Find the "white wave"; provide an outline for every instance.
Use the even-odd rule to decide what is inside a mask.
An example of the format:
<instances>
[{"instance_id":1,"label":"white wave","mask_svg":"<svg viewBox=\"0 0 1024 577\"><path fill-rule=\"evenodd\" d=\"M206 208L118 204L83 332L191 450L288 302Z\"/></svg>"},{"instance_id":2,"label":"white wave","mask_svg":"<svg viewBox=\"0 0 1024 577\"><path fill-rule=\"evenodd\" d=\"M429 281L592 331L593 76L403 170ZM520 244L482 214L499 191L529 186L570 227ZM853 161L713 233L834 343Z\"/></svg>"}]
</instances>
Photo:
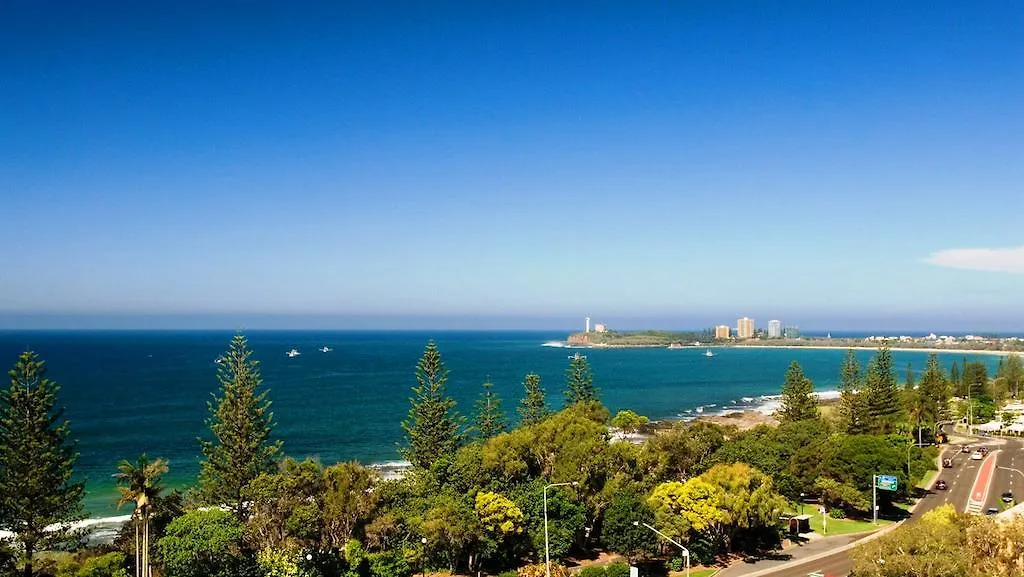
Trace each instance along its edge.
<instances>
[{"instance_id":1,"label":"white wave","mask_svg":"<svg viewBox=\"0 0 1024 577\"><path fill-rule=\"evenodd\" d=\"M121 515L123 516L106 517L86 519L70 524L70 530L79 530L97 526L108 525L120 525L131 520L131 515ZM0 531L0 540L12 539L15 535L8 531ZM54 524L46 527L45 531L52 531L60 528L60 524Z\"/></svg>"},{"instance_id":2,"label":"white wave","mask_svg":"<svg viewBox=\"0 0 1024 577\"><path fill-rule=\"evenodd\" d=\"M567 344L561 341L547 341L540 346L563 348L567 347Z\"/></svg>"}]
</instances>

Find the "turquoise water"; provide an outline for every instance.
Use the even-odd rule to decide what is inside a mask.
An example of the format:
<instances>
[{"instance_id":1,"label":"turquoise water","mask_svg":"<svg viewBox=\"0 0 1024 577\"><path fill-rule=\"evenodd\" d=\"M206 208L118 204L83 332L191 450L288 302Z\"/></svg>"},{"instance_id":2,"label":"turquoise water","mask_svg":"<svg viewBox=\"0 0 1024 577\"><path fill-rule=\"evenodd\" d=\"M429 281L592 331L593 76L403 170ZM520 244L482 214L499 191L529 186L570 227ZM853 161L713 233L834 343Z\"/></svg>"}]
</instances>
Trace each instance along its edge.
<instances>
[{"instance_id":1,"label":"turquoise water","mask_svg":"<svg viewBox=\"0 0 1024 577\"><path fill-rule=\"evenodd\" d=\"M563 332L253 332L247 334L269 389L279 433L290 456L317 456L325 463L353 459L368 463L398 460L396 446L402 435L400 423L407 412L415 365L428 338L435 338L450 372L449 390L463 414L468 414L484 380L491 380L510 415L519 399L523 375L532 370L540 374L551 403L559 406L564 369L573 350L541 346L546 341L564 339ZM0 362L10 368L21 350L33 349L47 361L50 376L62 385L61 396L82 456L76 470L88 480L86 507L95 518L116 515L112 478L118 461L144 452L170 460L169 483L179 486L194 479L200 457L197 437L205 434L206 404L217 387L215 358L227 348L231 332L110 332L0 332ZM761 396L777 394L789 361L798 360L820 390L834 390L843 350L717 349L715 358L705 358L703 349L658 349L585 350L604 401L613 411L627 407L655 419L690 417L699 406L707 413L762 405ZM894 352L900 379L907 361L919 372L924 368L926 353ZM962 355L945 355L942 362L947 366ZM994 368L998 357L978 355ZM285 353L295 347L302 355L289 359ZM316 349L326 345L334 350L325 354ZM858 352L866 362L872 352Z\"/></svg>"}]
</instances>

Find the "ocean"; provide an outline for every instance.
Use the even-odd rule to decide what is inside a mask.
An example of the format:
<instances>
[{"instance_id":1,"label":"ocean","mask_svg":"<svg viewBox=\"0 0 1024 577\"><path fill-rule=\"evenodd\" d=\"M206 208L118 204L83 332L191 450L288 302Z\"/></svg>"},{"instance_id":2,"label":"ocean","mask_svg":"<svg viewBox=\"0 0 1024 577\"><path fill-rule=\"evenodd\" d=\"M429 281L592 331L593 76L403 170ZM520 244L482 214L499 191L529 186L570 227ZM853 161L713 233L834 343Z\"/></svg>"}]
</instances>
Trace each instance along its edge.
<instances>
[{"instance_id":1,"label":"ocean","mask_svg":"<svg viewBox=\"0 0 1024 577\"><path fill-rule=\"evenodd\" d=\"M401 422L408 410L416 363L428 339L435 339L450 373L449 390L462 414L468 416L484 382L492 382L508 415L513 418L526 372L539 373L551 404L560 407L566 358L579 350L544 346L545 342L565 339L565 332L345 332L255 331L246 333L272 400L277 433L288 456L318 458L326 464L352 459L367 464L399 461L397 446L402 436ZM226 350L233 333L212 331L0 331L0 363L10 369L21 351L34 350L47 362L48 375L62 386L60 397L81 455L75 471L87 481L86 509L93 519L126 514L114 508L115 491L112 476L120 459L133 459L142 453L169 460L168 485L181 487L195 480L201 455L197 438L206 435L207 404L217 387L215 358ZM770 406L791 360L798 360L819 391L835 391L844 350L826 350L717 348L714 358L704 357L704 348L580 349L587 356L604 403L613 411L628 408L654 419L671 419ZM924 368L927 353L895 351L894 360L901 381L908 361L919 374ZM977 354L993 371L999 357ZM946 367L963 355L950 353L941 357ZM857 355L865 362L874 353L860 350ZM302 353L291 359L285 354L293 347Z\"/></svg>"}]
</instances>

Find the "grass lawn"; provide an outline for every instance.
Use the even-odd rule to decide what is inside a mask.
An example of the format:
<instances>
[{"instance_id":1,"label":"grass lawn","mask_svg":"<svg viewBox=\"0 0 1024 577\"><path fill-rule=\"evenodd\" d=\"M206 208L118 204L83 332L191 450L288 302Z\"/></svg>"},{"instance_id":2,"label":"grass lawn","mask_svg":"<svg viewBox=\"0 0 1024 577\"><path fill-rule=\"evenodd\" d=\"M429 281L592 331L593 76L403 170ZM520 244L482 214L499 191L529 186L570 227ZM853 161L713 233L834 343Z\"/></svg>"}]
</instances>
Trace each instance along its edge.
<instances>
[{"instance_id":1,"label":"grass lawn","mask_svg":"<svg viewBox=\"0 0 1024 577\"><path fill-rule=\"evenodd\" d=\"M917 485L918 488L923 489L927 489L932 480L938 475L939 471L937 470L932 470L925 474L925 475L921 481Z\"/></svg>"},{"instance_id":2,"label":"grass lawn","mask_svg":"<svg viewBox=\"0 0 1024 577\"><path fill-rule=\"evenodd\" d=\"M709 569L695 570L690 573L691 577L710 577L715 574L720 570L718 569L713 568ZM674 572L670 575L677 576L681 576L685 577L685 570L680 572Z\"/></svg>"},{"instance_id":3,"label":"grass lawn","mask_svg":"<svg viewBox=\"0 0 1024 577\"><path fill-rule=\"evenodd\" d=\"M880 518L876 526L870 520L838 519L829 518L827 524L827 533L823 532L822 515L817 513L815 509L809 506L805 506L805 512L811 514L810 523L811 529L818 534L830 536L841 535L875 530L884 527L894 522ZM796 514L791 512L789 514Z\"/></svg>"}]
</instances>

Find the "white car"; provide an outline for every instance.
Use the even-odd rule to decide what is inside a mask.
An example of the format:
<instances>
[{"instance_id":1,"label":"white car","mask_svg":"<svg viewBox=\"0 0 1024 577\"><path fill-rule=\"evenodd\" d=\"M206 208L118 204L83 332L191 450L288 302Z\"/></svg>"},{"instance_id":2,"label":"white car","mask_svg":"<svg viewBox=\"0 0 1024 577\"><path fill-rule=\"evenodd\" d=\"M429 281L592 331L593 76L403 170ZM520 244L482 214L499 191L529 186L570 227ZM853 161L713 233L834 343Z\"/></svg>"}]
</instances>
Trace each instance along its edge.
<instances>
[{"instance_id":1,"label":"white car","mask_svg":"<svg viewBox=\"0 0 1024 577\"><path fill-rule=\"evenodd\" d=\"M971 460L982 460L983 456L981 452L976 451L971 454Z\"/></svg>"}]
</instances>

